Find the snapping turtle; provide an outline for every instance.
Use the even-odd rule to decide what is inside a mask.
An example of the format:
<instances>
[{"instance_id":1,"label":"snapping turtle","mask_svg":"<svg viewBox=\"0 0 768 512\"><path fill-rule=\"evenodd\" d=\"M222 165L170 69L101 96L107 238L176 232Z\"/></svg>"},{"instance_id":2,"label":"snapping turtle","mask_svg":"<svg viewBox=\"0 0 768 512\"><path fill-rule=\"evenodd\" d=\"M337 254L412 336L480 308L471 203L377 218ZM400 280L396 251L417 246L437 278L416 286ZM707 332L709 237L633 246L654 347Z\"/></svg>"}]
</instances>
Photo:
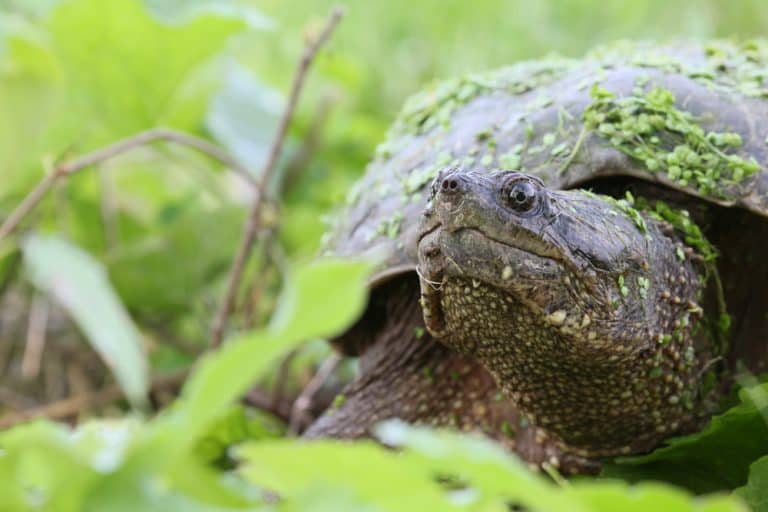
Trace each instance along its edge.
<instances>
[{"instance_id":1,"label":"snapping turtle","mask_svg":"<svg viewBox=\"0 0 768 512\"><path fill-rule=\"evenodd\" d=\"M485 432L534 464L549 463L566 472L594 470L601 457L649 451L668 437L695 430L715 412L718 399L730 388L737 367L760 373L768 361L768 266L762 263L768 251L768 82L768 44L758 41L740 44L716 41L708 44L663 47L623 44L598 50L581 60L550 58L444 82L410 99L328 236L328 250L339 255L375 254L384 260L371 280L372 294L365 316L333 343L344 353L361 356L359 376L344 393L345 399L310 427L307 436L357 437L367 435L375 422L389 418Z\"/></svg>"}]
</instances>

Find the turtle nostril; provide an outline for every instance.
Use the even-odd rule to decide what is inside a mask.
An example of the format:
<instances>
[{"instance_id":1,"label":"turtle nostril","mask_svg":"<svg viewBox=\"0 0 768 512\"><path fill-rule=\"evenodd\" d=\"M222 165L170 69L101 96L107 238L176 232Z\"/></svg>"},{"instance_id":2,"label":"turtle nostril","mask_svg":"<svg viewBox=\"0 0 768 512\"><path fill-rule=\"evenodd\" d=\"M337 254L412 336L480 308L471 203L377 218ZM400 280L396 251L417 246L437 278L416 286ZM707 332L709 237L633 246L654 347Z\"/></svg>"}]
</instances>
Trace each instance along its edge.
<instances>
[{"instance_id":1,"label":"turtle nostril","mask_svg":"<svg viewBox=\"0 0 768 512\"><path fill-rule=\"evenodd\" d=\"M440 187L442 192L447 193L454 193L459 191L461 187L461 184L458 177L453 176L449 176L442 180Z\"/></svg>"}]
</instances>

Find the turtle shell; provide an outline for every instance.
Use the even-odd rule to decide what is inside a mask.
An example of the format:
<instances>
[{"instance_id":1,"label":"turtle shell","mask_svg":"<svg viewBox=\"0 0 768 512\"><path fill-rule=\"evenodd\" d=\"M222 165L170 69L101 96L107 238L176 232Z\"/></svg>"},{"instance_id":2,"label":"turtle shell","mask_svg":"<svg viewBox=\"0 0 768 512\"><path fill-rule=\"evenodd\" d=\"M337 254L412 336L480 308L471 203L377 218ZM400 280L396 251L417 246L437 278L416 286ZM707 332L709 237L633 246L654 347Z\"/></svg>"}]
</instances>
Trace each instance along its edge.
<instances>
[{"instance_id":1,"label":"turtle shell","mask_svg":"<svg viewBox=\"0 0 768 512\"><path fill-rule=\"evenodd\" d=\"M739 43L716 41L705 44L682 44L664 47L624 44L597 49L583 59L548 58L438 83L409 99L361 180L355 185L326 239L326 250L338 256L373 256L381 262L371 281L372 287L417 267L417 226L429 195L431 180L448 165L467 171L492 173L501 170L517 170L540 177L549 188L575 188L602 177L623 176L652 182L719 205L746 209L762 217L768 216L768 80L768 43L761 41Z\"/></svg>"}]
</instances>

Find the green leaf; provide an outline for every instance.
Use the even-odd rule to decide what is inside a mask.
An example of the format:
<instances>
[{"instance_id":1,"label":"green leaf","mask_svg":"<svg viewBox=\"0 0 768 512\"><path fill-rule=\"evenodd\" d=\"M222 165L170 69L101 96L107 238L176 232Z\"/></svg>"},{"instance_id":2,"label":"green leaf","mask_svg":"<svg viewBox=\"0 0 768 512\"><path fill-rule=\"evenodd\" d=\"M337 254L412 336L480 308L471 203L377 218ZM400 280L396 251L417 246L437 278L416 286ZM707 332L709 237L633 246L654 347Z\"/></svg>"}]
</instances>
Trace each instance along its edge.
<instances>
[{"instance_id":1,"label":"green leaf","mask_svg":"<svg viewBox=\"0 0 768 512\"><path fill-rule=\"evenodd\" d=\"M78 140L80 148L102 144L163 123L175 94L191 73L206 60L218 53L231 35L243 29L245 25L242 20L208 14L195 16L182 24L168 25L154 18L140 0L73 0L60 4L53 12L48 27L51 34L51 43L66 75L69 95L67 106L70 116L60 127L64 131L58 137L67 137L66 145Z\"/></svg>"},{"instance_id":2,"label":"green leaf","mask_svg":"<svg viewBox=\"0 0 768 512\"><path fill-rule=\"evenodd\" d=\"M88 340L110 368L129 400L138 407L145 401L148 384L148 370L140 334L115 293L101 264L79 248L60 238L49 236L31 235L23 243L24 262L29 276L35 285L56 299L69 313L83 332Z\"/></svg>"},{"instance_id":3,"label":"green leaf","mask_svg":"<svg viewBox=\"0 0 768 512\"><path fill-rule=\"evenodd\" d=\"M649 480L660 480L679 485L699 493L732 489L746 483L750 464L760 457L768 453L768 423L765 416L768 412L764 400L758 408L752 397L764 395L768 390L768 384L742 389L739 393L741 403L720 415L713 417L710 423L698 433L669 440L666 445L645 456L620 458L604 466L603 475L632 481Z\"/></svg>"},{"instance_id":4,"label":"green leaf","mask_svg":"<svg viewBox=\"0 0 768 512\"><path fill-rule=\"evenodd\" d=\"M108 420L81 424L76 430L70 430L67 426L50 422L38 421L20 425L0 434L0 475L6 483L0 491L0 510L33 510L80 511L85 497L102 476L120 467L126 452L142 426L135 420Z\"/></svg>"},{"instance_id":5,"label":"green leaf","mask_svg":"<svg viewBox=\"0 0 768 512\"><path fill-rule=\"evenodd\" d=\"M206 425L221 414L233 401L246 392L256 379L285 351L301 342L312 338L332 336L351 323L362 312L367 296L366 278L371 268L369 263L328 259L297 268L293 274L289 275L272 323L266 331L240 336L228 342L219 350L203 359L184 387L177 414L185 415L193 431Z\"/></svg>"},{"instance_id":6,"label":"green leaf","mask_svg":"<svg viewBox=\"0 0 768 512\"><path fill-rule=\"evenodd\" d=\"M367 298L367 287L365 281L372 268L372 262L327 258L311 265L297 269L294 273L287 276L287 283L269 326L269 331L274 335L287 335L302 339L332 337L349 325L361 314Z\"/></svg>"},{"instance_id":7,"label":"green leaf","mask_svg":"<svg viewBox=\"0 0 768 512\"><path fill-rule=\"evenodd\" d=\"M736 490L736 494L742 497L750 506L754 512L768 512L768 456L759 459L751 465L747 485Z\"/></svg>"},{"instance_id":8,"label":"green leaf","mask_svg":"<svg viewBox=\"0 0 768 512\"><path fill-rule=\"evenodd\" d=\"M574 502L580 502L589 510L595 512L612 512L616 511L629 512L663 511L668 512L721 511L746 512L746 508L738 498L721 495L717 495L702 497L695 497L683 490L666 484L652 483L646 483L630 486L623 482L593 481L595 482L579 482L564 489L562 493L563 497Z\"/></svg>"},{"instance_id":9,"label":"green leaf","mask_svg":"<svg viewBox=\"0 0 768 512\"><path fill-rule=\"evenodd\" d=\"M459 508L449 504L437 482L431 479L425 467L407 455L391 452L371 442L357 442L353 444L336 441L301 443L281 440L267 443L249 443L239 448L236 453L245 460L245 464L240 471L248 480L257 485L276 492L284 498L287 506L297 510L308 510L306 500L311 489L326 489L370 506L373 510L410 511L418 512L426 510L451 510Z\"/></svg>"},{"instance_id":10,"label":"green leaf","mask_svg":"<svg viewBox=\"0 0 768 512\"><path fill-rule=\"evenodd\" d=\"M362 311L367 293L366 278L372 266L367 263L329 259L300 267L289 277L278 308L286 315L290 325L279 325L260 332L236 337L214 352L203 358L184 386L181 396L176 403L152 422L135 444L120 470L105 478L98 493L98 503L105 507L111 496L119 494L127 499L148 492L145 482L149 475L168 475L178 471L185 472L187 459L199 440L230 407L283 352L307 339L334 334L354 320ZM156 495L148 495L140 499L156 504L156 510L186 508L179 503L168 502L173 496L155 491ZM195 489L191 487L184 496L193 496ZM177 477L177 483L192 481ZM333 300L328 299L329 290L334 292ZM315 301L316 297L323 294L325 300Z\"/></svg>"},{"instance_id":11,"label":"green leaf","mask_svg":"<svg viewBox=\"0 0 768 512\"><path fill-rule=\"evenodd\" d=\"M661 484L644 484L632 486L622 482L600 481L579 481L560 487L532 472L519 460L491 441L463 433L435 431L409 426L397 420L382 425L377 429L383 441L401 449L394 451L367 441L354 443L335 441L291 442L286 440L248 443L237 450L237 454L245 460L240 472L253 484L278 493L283 499L282 505L290 510L309 510L310 494L320 489L370 509L383 511L462 510L506 511L513 505L524 510L554 512L597 512L662 510L666 512L722 511L744 512L743 503L737 498L722 495L695 497L684 490Z\"/></svg>"},{"instance_id":12,"label":"green leaf","mask_svg":"<svg viewBox=\"0 0 768 512\"><path fill-rule=\"evenodd\" d=\"M141 214L147 218L126 217L120 227L121 244L109 253L108 266L114 285L130 310L151 318L161 318L165 315L182 313L190 311L190 301L199 296L211 285L211 281L225 269L231 260L233 248L237 245L244 209L236 205L227 205L213 208L205 206L205 198L198 197L198 193L183 189L202 185L196 182L190 185L180 183L175 187L185 194L182 198L160 197L156 202L152 196L142 198L141 192L133 193L131 187L142 182L147 186L155 186L155 196L163 192L163 171L152 168L154 180L140 174L127 176L118 182L122 199L127 203L134 201L142 205L152 198L151 204L142 207ZM153 212L152 205L157 205L159 211ZM177 175L178 181L182 183L182 177ZM199 233L207 233L203 238Z\"/></svg>"},{"instance_id":13,"label":"green leaf","mask_svg":"<svg viewBox=\"0 0 768 512\"><path fill-rule=\"evenodd\" d=\"M376 433L386 445L403 447L422 457L423 462L435 474L457 476L460 480L479 492L484 499L499 506L511 501L536 510L565 511L574 511L582 510L578 505L556 493L550 483L530 471L523 463L490 440L467 435L412 427L398 421L390 421L379 426Z\"/></svg>"}]
</instances>

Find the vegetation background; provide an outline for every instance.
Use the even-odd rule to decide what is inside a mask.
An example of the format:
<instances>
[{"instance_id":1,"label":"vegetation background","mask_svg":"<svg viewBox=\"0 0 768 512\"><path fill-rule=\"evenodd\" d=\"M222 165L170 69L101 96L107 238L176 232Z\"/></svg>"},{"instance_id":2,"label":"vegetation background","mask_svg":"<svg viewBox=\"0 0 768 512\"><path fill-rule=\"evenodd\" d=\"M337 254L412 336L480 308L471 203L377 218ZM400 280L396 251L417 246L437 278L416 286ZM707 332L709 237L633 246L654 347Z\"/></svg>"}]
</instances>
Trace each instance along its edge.
<instances>
[{"instance_id":1,"label":"vegetation background","mask_svg":"<svg viewBox=\"0 0 768 512\"><path fill-rule=\"evenodd\" d=\"M315 61L269 191L281 204L246 273L226 346L207 357L210 325L239 241L250 198L243 181L203 154L172 143L151 144L78 173L57 185L13 236L0 240L0 421L9 428L0 434L0 510L413 510L436 509L503 510L515 503L534 510L717 510L768 509L768 458L765 390L755 382L708 429L645 457L609 466L606 478L565 483L555 473L543 478L484 441L393 424L383 426L381 436L404 449L398 455L371 444L298 443L284 433L292 401L331 352L320 339L342 329L363 306L365 263L313 261L328 216L360 174L406 97L434 80L556 53L577 57L596 45L618 40L760 36L768 29L768 10L762 0L537 0L240 1L234 0L0 0L0 218L6 218L53 166L154 126L174 128L217 144L254 173L264 164L305 39L317 33L333 4L344 4L347 15ZM52 403L69 407L43 410L78 426L75 431L59 423L26 420L25 411ZM272 416L235 403L256 381L269 398L251 397L272 412ZM176 401L176 377L164 391L156 379L183 371L198 362ZM326 385L328 396L355 368L347 362ZM434 475L451 473L459 484L446 489ZM691 493L719 493L702 499Z\"/></svg>"}]
</instances>

